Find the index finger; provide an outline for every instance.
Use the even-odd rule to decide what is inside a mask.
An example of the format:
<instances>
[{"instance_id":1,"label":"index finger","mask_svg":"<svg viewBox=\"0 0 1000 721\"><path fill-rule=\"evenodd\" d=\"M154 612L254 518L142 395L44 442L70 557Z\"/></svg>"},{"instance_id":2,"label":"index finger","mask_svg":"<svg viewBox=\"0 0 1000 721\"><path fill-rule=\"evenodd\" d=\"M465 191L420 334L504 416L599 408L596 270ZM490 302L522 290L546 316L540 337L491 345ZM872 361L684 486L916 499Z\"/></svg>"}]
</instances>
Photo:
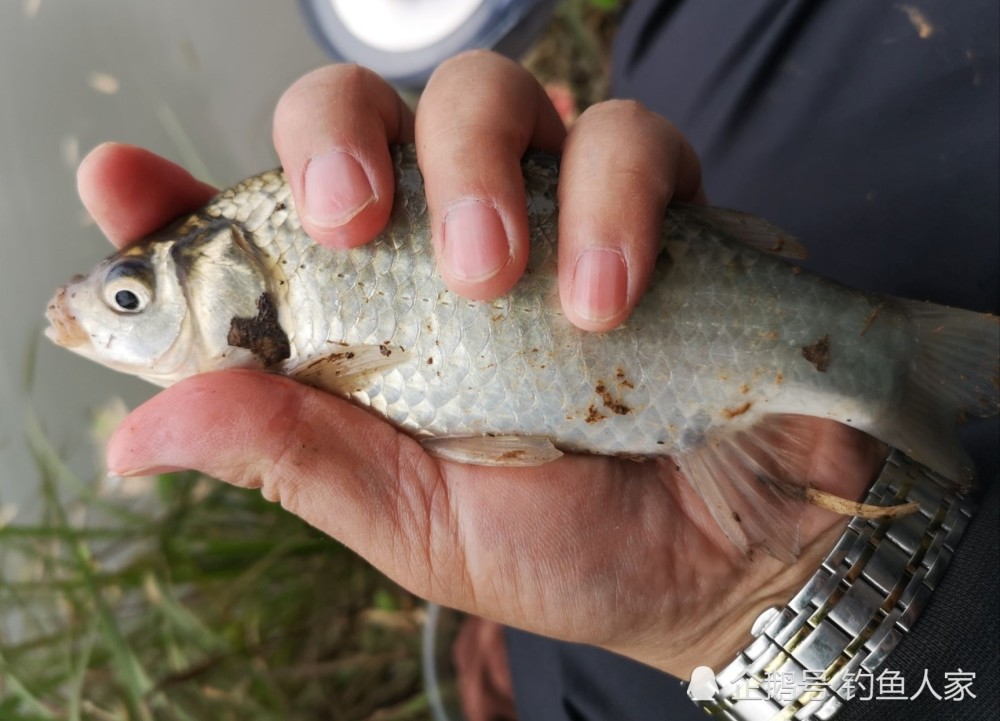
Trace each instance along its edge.
<instances>
[{"instance_id":1,"label":"index finger","mask_svg":"<svg viewBox=\"0 0 1000 721\"><path fill-rule=\"evenodd\" d=\"M280 99L274 115L273 140L294 196L303 226L313 240L330 247L350 248L372 240L385 226L393 205L395 179L389 144L412 142L413 115L396 91L384 80L371 71L356 65L330 65L308 73L293 84Z\"/></svg>"},{"instance_id":2,"label":"index finger","mask_svg":"<svg viewBox=\"0 0 1000 721\"><path fill-rule=\"evenodd\" d=\"M85 207L111 243L120 248L160 228L183 213L197 209L218 193L215 188L196 179L182 167L145 149L121 143L105 143L92 150L81 163L77 171L78 192Z\"/></svg>"}]
</instances>

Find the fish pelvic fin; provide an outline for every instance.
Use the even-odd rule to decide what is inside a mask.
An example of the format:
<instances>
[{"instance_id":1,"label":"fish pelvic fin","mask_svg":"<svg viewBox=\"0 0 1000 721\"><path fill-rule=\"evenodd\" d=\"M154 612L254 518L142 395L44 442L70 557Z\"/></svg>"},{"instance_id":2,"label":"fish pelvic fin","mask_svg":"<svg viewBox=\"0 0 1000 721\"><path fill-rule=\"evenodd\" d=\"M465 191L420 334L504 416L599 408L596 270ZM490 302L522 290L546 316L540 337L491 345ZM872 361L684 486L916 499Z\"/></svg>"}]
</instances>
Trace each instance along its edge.
<instances>
[{"instance_id":1,"label":"fish pelvic fin","mask_svg":"<svg viewBox=\"0 0 1000 721\"><path fill-rule=\"evenodd\" d=\"M540 436L502 435L481 435L477 436L446 436L420 439L426 452L440 459L475 465L502 467L528 467L540 465L555 460L563 455L548 438Z\"/></svg>"},{"instance_id":2,"label":"fish pelvic fin","mask_svg":"<svg viewBox=\"0 0 1000 721\"><path fill-rule=\"evenodd\" d=\"M1000 317L916 301L901 301L915 326L918 350L911 362L909 375L903 382L902 403L876 422L871 432L882 440L952 481L970 484L975 474L973 463L961 446L956 431L957 426L971 417L987 418L1000 413Z\"/></svg>"}]
</instances>

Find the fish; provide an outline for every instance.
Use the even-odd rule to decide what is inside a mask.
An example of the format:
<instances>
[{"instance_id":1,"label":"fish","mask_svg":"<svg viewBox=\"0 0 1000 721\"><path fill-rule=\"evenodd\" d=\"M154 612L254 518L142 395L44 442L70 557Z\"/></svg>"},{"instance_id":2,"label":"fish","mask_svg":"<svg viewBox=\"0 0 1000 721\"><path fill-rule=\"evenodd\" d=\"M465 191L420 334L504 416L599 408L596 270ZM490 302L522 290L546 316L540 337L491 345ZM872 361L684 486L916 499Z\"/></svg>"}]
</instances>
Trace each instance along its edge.
<instances>
[{"instance_id":1,"label":"fish","mask_svg":"<svg viewBox=\"0 0 1000 721\"><path fill-rule=\"evenodd\" d=\"M583 332L561 313L556 278L559 160L531 152L522 161L532 242L527 269L512 291L492 301L470 301L448 290L436 271L423 184L412 145L392 149L397 187L390 221L376 241L353 250L333 251L314 242L303 229L281 169L250 178L213 198L207 205L113 255L58 290L47 309L48 337L61 346L119 371L165 386L198 373L227 368L253 368L287 375L365 406L420 441L437 457L484 465L540 465L572 452L643 460L670 458L700 496L725 534L745 553L759 549L790 563L799 552L797 503L803 495L788 476L790 447L809 442L798 436L796 418L831 419L868 433L956 483L971 483L975 471L955 432L958 419L998 414L1000 321L993 315L854 290L800 268L805 247L788 233L748 213L676 203L667 209L652 284L624 325L603 333Z\"/></svg>"}]
</instances>

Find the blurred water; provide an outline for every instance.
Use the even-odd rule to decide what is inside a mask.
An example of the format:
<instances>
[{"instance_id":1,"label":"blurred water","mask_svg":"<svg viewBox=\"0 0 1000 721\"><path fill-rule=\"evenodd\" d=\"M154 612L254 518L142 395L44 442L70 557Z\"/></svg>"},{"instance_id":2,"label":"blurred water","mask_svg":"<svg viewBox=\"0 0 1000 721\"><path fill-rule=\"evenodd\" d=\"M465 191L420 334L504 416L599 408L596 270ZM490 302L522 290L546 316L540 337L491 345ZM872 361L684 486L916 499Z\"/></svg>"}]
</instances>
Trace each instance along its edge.
<instances>
[{"instance_id":1,"label":"blurred water","mask_svg":"<svg viewBox=\"0 0 1000 721\"><path fill-rule=\"evenodd\" d=\"M75 273L86 271L111 248L87 219L76 195L74 170L79 158L98 143L113 139L142 145L185 165L203 178L224 185L277 164L270 142L271 113L280 93L300 74L327 61L311 39L294 1L264 0L3 0L0 4L0 501L30 508L38 477L22 434L26 413L35 412L72 468L85 475L94 473L95 460L89 439L90 411L117 394L133 406L154 392L151 386L101 368L54 346L41 337L44 307L55 288Z\"/></svg>"}]
</instances>

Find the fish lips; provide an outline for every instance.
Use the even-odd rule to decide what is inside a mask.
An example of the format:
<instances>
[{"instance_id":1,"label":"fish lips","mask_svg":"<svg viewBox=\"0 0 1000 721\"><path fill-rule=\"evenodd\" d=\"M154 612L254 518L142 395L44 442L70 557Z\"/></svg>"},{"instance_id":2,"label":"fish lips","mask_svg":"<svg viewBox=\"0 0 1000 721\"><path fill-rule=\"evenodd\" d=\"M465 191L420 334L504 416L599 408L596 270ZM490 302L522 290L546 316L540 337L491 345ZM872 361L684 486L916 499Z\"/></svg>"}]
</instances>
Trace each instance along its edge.
<instances>
[{"instance_id":1,"label":"fish lips","mask_svg":"<svg viewBox=\"0 0 1000 721\"><path fill-rule=\"evenodd\" d=\"M48 304L45 315L50 325L45 330L45 335L56 344L68 348L77 348L89 342L90 338L79 323L70 305L68 294L69 286L61 286Z\"/></svg>"}]
</instances>

